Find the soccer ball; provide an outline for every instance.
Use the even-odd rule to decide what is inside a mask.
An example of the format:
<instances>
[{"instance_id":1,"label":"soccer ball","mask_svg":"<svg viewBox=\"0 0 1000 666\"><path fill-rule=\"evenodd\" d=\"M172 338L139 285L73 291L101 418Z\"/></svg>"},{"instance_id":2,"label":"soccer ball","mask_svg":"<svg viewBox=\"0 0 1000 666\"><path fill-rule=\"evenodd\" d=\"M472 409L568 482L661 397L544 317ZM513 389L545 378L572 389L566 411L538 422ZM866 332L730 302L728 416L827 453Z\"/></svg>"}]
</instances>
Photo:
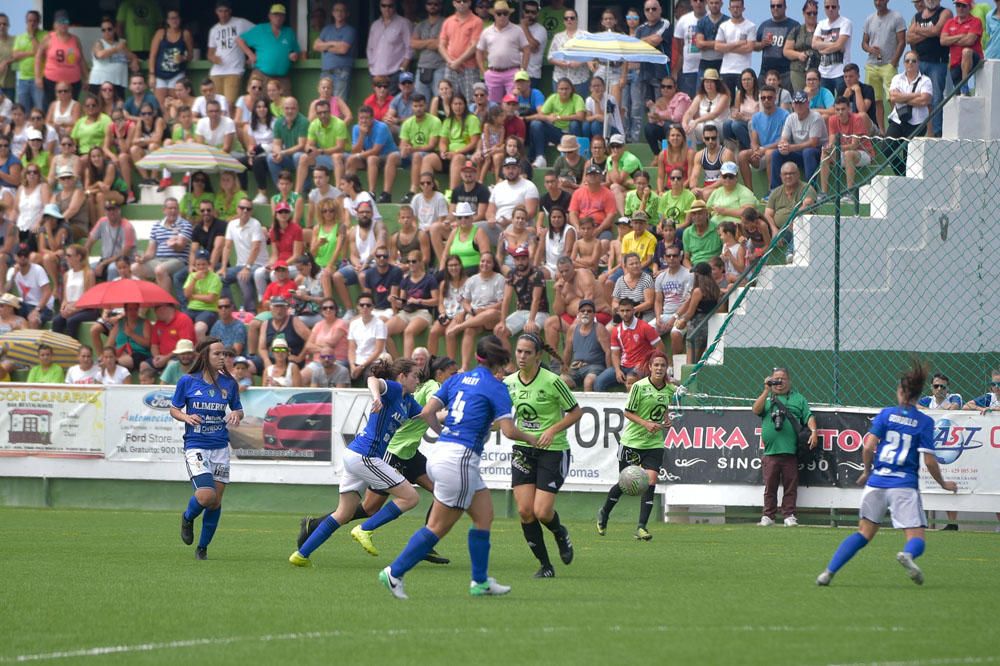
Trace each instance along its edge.
<instances>
[{"instance_id":1,"label":"soccer ball","mask_svg":"<svg viewBox=\"0 0 1000 666\"><path fill-rule=\"evenodd\" d=\"M619 477L618 484L623 493L632 496L637 496L642 494L649 487L649 481L646 471L640 467L635 465L630 465L621 471Z\"/></svg>"}]
</instances>

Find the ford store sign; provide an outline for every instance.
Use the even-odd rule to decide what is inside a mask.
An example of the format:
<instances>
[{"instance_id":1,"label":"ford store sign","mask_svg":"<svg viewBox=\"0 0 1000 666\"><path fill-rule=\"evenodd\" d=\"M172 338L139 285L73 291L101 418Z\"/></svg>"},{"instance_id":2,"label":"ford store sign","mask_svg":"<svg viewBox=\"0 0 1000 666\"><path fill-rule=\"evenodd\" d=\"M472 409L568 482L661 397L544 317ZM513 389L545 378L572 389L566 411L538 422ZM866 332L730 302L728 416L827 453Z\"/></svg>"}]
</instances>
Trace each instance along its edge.
<instances>
[{"instance_id":1,"label":"ford store sign","mask_svg":"<svg viewBox=\"0 0 1000 666\"><path fill-rule=\"evenodd\" d=\"M170 409L173 395L171 392L163 391L153 391L155 392L147 393L143 398L143 403L147 406L153 409L166 410Z\"/></svg>"}]
</instances>

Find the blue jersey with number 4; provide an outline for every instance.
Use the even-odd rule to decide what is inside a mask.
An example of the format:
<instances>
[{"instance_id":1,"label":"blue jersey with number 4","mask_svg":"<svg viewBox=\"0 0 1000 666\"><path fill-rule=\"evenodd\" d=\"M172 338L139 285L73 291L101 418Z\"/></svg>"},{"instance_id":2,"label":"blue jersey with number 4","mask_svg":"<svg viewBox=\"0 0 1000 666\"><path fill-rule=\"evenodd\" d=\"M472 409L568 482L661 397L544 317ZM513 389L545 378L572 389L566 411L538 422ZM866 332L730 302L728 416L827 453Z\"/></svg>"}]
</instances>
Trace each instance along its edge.
<instances>
[{"instance_id":1,"label":"blue jersey with number 4","mask_svg":"<svg viewBox=\"0 0 1000 666\"><path fill-rule=\"evenodd\" d=\"M880 439L875 454L872 474L868 478L867 485L880 488L893 488L902 487L919 488L919 472L921 453L934 451L934 422L932 418L915 408L905 408L897 406L883 409L874 419L869 432Z\"/></svg>"},{"instance_id":2,"label":"blue jersey with number 4","mask_svg":"<svg viewBox=\"0 0 1000 666\"><path fill-rule=\"evenodd\" d=\"M382 407L380 411L370 416L362 433L358 434L347 447L351 450L365 457L381 458L385 453L389 443L398 428L406 421L419 415L423 409L411 394L404 394L402 385L396 381L385 380L386 389L380 396Z\"/></svg>"},{"instance_id":3,"label":"blue jersey with number 4","mask_svg":"<svg viewBox=\"0 0 1000 666\"><path fill-rule=\"evenodd\" d=\"M439 440L459 444L481 455L493 424L497 420L513 417L513 407L508 388L485 368L479 367L469 372L453 375L444 383L434 396L448 409Z\"/></svg>"},{"instance_id":4,"label":"blue jersey with number 4","mask_svg":"<svg viewBox=\"0 0 1000 666\"><path fill-rule=\"evenodd\" d=\"M185 374L178 381L171 403L176 408L201 417L201 424L193 426L185 423L184 448L219 449L227 447L229 443L228 429L225 420L227 407L233 411L242 410L237 382L231 377L220 374L215 383L205 382L203 375Z\"/></svg>"}]
</instances>

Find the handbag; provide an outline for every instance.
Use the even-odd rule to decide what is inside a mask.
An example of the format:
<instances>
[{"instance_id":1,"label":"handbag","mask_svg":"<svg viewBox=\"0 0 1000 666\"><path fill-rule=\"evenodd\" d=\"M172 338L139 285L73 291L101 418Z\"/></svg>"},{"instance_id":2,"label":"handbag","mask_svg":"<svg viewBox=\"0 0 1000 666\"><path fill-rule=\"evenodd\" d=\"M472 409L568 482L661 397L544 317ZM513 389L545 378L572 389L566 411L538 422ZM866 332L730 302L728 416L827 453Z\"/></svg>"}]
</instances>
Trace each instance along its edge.
<instances>
[{"instance_id":1,"label":"handbag","mask_svg":"<svg viewBox=\"0 0 1000 666\"><path fill-rule=\"evenodd\" d=\"M896 114L900 124L912 124L913 107L908 104L896 104ZM915 92L917 86L920 82L922 75L918 75L911 87L911 94Z\"/></svg>"},{"instance_id":2,"label":"handbag","mask_svg":"<svg viewBox=\"0 0 1000 666\"><path fill-rule=\"evenodd\" d=\"M815 459L818 450L809 448L809 440L812 433L810 429L805 425L793 414L788 410L784 402L773 396L771 398L772 410L777 410L782 414L785 421L793 430L796 434L796 454L799 461L807 463Z\"/></svg>"}]
</instances>

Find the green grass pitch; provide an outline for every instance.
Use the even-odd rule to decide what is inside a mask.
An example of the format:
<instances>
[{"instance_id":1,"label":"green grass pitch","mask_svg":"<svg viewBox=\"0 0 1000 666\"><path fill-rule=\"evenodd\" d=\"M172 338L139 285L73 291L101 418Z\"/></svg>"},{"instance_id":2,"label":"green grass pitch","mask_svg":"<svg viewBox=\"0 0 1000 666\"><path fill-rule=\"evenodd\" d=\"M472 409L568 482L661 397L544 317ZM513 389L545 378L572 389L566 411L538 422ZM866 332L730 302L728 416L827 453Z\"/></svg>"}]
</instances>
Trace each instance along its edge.
<instances>
[{"instance_id":1,"label":"green grass pitch","mask_svg":"<svg viewBox=\"0 0 1000 666\"><path fill-rule=\"evenodd\" d=\"M343 529L314 554L312 569L296 569L287 564L297 529L296 515L225 512L207 562L197 562L179 539L177 513L26 509L1 509L0 552L3 584L0 593L0 663L130 664L536 664L674 663L679 664L937 664L994 663L1000 659L996 625L1000 601L1000 535L989 533L930 533L922 564L927 581L917 588L894 559L903 535L886 529L840 573L830 588L817 588L813 581L847 530L773 527L652 525L653 542L635 542L628 523L612 521L607 537L598 537L592 523L570 522L577 561L562 567L549 534L545 534L558 574L553 580L532 580L536 567L515 520L497 520L492 536L491 574L514 590L503 598L469 598L465 519L438 547L454 561L450 566L419 565L406 578L410 601L398 601L377 583L377 572L392 560L424 515L419 509L376 533L380 557L367 556ZM635 508L622 506L622 519Z\"/></svg>"}]
</instances>

